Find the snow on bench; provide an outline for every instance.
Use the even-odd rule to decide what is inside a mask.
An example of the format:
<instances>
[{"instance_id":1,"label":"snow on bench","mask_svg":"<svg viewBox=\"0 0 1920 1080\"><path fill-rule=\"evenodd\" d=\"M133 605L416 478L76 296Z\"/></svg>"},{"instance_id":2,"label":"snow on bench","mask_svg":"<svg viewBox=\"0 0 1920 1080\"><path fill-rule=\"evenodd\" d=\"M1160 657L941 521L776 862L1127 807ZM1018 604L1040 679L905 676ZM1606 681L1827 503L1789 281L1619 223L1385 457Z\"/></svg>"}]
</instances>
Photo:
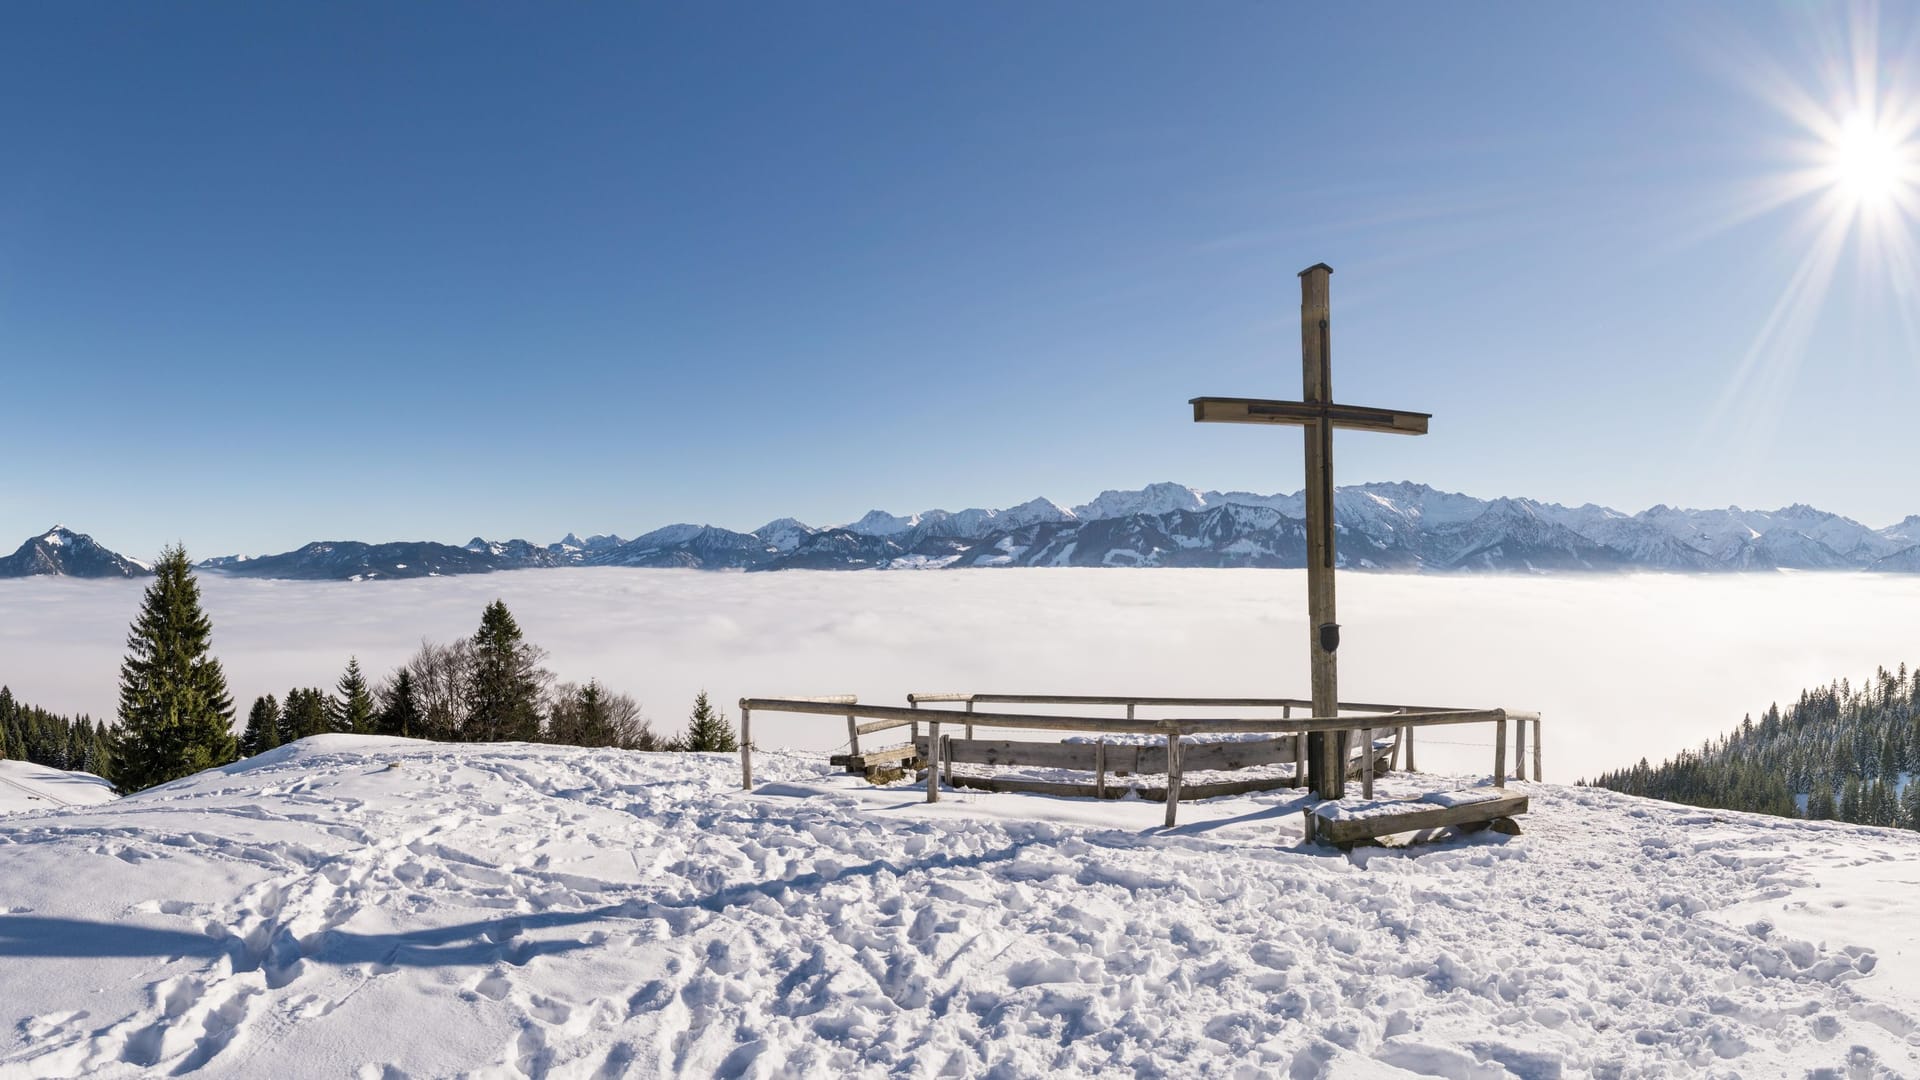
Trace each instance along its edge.
<instances>
[{"instance_id":1,"label":"snow on bench","mask_svg":"<svg viewBox=\"0 0 1920 1080\"><path fill-rule=\"evenodd\" d=\"M1453 826L1469 830L1488 827L1516 836L1520 830L1512 818L1528 811L1528 797L1495 789L1427 793L1415 799L1366 801L1348 800L1322 802L1304 811L1306 841L1346 847L1383 836Z\"/></svg>"}]
</instances>

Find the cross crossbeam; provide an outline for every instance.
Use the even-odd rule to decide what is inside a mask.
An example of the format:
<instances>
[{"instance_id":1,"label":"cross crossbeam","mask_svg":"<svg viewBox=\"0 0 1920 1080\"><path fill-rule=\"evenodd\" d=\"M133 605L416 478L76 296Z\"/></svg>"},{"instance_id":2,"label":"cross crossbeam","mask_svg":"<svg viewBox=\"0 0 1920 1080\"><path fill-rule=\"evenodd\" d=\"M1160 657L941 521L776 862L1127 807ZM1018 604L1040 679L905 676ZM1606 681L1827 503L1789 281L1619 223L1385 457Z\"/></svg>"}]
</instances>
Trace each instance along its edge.
<instances>
[{"instance_id":1,"label":"cross crossbeam","mask_svg":"<svg viewBox=\"0 0 1920 1080\"><path fill-rule=\"evenodd\" d=\"M1431 414L1345 405L1244 398L1202 397L1190 399L1196 422L1244 423L1296 425L1326 421L1339 428L1412 435L1426 434Z\"/></svg>"},{"instance_id":2,"label":"cross crossbeam","mask_svg":"<svg viewBox=\"0 0 1920 1080\"><path fill-rule=\"evenodd\" d=\"M1298 425L1305 433L1305 494L1310 655L1314 716L1329 718L1338 714L1336 650L1340 641L1334 596L1335 538L1331 433L1338 428L1398 434L1425 435L1431 414L1335 404L1331 392L1329 279L1333 269L1321 262L1301 272L1301 304L1303 400L1289 401L1243 398L1203 397L1190 399L1195 422ZM1336 800L1344 795L1346 739L1309 735L1310 779L1318 797ZM1365 794L1372 797L1370 773Z\"/></svg>"}]
</instances>

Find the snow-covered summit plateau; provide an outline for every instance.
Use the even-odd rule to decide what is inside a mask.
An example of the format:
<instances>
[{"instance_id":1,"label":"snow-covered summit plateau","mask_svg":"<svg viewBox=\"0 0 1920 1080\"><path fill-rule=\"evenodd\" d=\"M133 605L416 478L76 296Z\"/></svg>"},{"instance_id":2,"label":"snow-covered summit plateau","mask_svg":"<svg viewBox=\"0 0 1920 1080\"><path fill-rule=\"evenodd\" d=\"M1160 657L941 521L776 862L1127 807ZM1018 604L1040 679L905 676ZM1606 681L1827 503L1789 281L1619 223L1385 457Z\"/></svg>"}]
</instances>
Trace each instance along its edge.
<instances>
[{"instance_id":1,"label":"snow-covered summit plateau","mask_svg":"<svg viewBox=\"0 0 1920 1080\"><path fill-rule=\"evenodd\" d=\"M1920 934L1900 912L1904 886L1920 869L1920 835L1701 811L1601 791L1534 784L1525 833L1342 856L1298 847L1299 815L1285 792L1192 804L1168 833L1156 806L958 792L929 808L916 791L868 788L809 755L762 753L756 793L740 794L735 759L508 745L437 745L372 737L323 736L100 807L6 815L0 830L0 1076L784 1076L971 1075L1446 1076L1905 1074L1920 1065ZM1402 794L1451 783L1426 776L1388 782Z\"/></svg>"}]
</instances>

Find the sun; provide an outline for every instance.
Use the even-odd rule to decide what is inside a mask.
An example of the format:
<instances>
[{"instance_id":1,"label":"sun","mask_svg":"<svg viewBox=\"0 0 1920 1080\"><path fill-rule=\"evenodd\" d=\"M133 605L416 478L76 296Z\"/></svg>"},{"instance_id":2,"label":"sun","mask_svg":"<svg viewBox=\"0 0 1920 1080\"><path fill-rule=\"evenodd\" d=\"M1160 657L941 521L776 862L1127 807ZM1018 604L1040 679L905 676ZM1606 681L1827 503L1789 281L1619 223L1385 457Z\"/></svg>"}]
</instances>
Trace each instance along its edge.
<instances>
[{"instance_id":1,"label":"sun","mask_svg":"<svg viewBox=\"0 0 1920 1080\"><path fill-rule=\"evenodd\" d=\"M1883 25L1880 6L1864 1L1838 13L1825 9L1810 15L1809 32L1794 39L1811 53L1796 61L1748 51L1727 54L1726 70L1774 112L1772 146L1782 152L1740 197L1730 194L1724 213L1707 232L1778 215L1787 219L1777 241L1779 263L1785 274L1778 295L1727 378L1702 428L1702 438L1727 446L1774 438L1783 427L1796 377L1812 355L1833 293L1843 290L1851 308L1849 327L1891 318L1899 340L1869 346L1905 364L1920 356L1920 69L1905 62L1905 52L1920 39L1920 21L1900 9L1891 14L1901 26Z\"/></svg>"},{"instance_id":2,"label":"sun","mask_svg":"<svg viewBox=\"0 0 1920 1080\"><path fill-rule=\"evenodd\" d=\"M1837 124L1830 138L1828 167L1831 185L1857 208L1882 206L1903 196L1909 179L1911 150L1896 132L1877 122L1871 113L1855 112Z\"/></svg>"}]
</instances>

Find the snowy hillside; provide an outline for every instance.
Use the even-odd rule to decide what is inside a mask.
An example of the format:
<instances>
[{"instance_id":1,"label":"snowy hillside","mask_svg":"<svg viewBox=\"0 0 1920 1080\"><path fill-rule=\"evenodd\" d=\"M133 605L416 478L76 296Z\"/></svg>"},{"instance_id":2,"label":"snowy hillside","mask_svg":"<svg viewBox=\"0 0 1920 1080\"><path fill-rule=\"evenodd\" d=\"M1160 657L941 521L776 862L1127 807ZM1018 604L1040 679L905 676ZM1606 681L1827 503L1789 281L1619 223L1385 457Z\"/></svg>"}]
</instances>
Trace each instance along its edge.
<instances>
[{"instance_id":1,"label":"snowy hillside","mask_svg":"<svg viewBox=\"0 0 1920 1080\"><path fill-rule=\"evenodd\" d=\"M1710 1069L1770 1076L1850 1067L1913 1072L1920 1021L1920 950L1895 901L1920 867L1920 836L1709 813L1597 791L1535 785L1526 834L1344 856L1300 849L1292 798L1274 794L1189 806L1172 834L1156 829L1159 807L964 793L927 808L917 792L859 787L805 755L762 754L763 788L743 796L734 759L325 736L106 806L0 818L0 1076L519 1076L696 1075L765 1076L1133 1074L1465 1077L1676 1074Z\"/></svg>"},{"instance_id":2,"label":"snowy hillside","mask_svg":"<svg viewBox=\"0 0 1920 1080\"><path fill-rule=\"evenodd\" d=\"M112 786L108 781L88 773L58 770L24 761L0 759L0 814L74 806L92 806L111 801L114 797Z\"/></svg>"}]
</instances>

